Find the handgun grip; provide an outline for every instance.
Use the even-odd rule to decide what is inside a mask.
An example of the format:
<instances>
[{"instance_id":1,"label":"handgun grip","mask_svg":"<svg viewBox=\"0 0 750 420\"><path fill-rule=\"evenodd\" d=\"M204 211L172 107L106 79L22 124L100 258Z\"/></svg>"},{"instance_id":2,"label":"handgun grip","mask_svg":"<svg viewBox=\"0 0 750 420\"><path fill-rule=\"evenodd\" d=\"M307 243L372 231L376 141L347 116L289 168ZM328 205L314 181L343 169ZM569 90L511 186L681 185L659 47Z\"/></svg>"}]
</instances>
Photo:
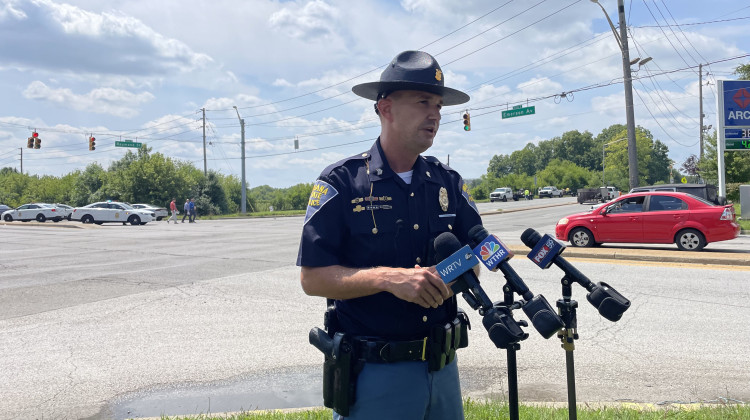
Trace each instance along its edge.
<instances>
[{"instance_id":1,"label":"handgun grip","mask_svg":"<svg viewBox=\"0 0 750 420\"><path fill-rule=\"evenodd\" d=\"M323 330L317 327L315 327L310 330L309 335L309 342L326 356L333 356L333 339Z\"/></svg>"}]
</instances>

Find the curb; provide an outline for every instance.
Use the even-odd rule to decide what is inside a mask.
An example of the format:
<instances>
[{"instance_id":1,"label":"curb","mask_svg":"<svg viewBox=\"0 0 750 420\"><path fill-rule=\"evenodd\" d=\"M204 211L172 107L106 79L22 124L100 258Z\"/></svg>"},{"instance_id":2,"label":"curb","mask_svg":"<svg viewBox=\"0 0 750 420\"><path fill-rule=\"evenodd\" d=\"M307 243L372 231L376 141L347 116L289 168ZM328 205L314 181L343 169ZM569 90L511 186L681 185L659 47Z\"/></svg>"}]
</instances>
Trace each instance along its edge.
<instances>
[{"instance_id":1,"label":"curb","mask_svg":"<svg viewBox=\"0 0 750 420\"><path fill-rule=\"evenodd\" d=\"M510 213L529 210L540 209L552 207L557 207L571 205L576 205L579 203L556 203L554 204L548 204L530 207L526 207L515 209L497 209L499 210L481 212L480 216L498 215L499 214Z\"/></svg>"},{"instance_id":2,"label":"curb","mask_svg":"<svg viewBox=\"0 0 750 420\"><path fill-rule=\"evenodd\" d=\"M660 249L604 248L581 248L567 247L562 254L565 258L577 258L628 261L662 262L667 263L717 265L744 266L750 267L750 253L744 252L708 252L704 250L700 252ZM515 244L507 247L516 255L526 255L531 251L527 247Z\"/></svg>"},{"instance_id":3,"label":"curb","mask_svg":"<svg viewBox=\"0 0 750 420\"><path fill-rule=\"evenodd\" d=\"M47 223L48 222L40 223L35 221L23 222L6 222L2 221L0 224L2 226L31 226L38 227L61 228L70 228L81 229L82 227L77 225L73 225L69 220L67 223L62 223L63 221L57 223L53 222Z\"/></svg>"}]
</instances>

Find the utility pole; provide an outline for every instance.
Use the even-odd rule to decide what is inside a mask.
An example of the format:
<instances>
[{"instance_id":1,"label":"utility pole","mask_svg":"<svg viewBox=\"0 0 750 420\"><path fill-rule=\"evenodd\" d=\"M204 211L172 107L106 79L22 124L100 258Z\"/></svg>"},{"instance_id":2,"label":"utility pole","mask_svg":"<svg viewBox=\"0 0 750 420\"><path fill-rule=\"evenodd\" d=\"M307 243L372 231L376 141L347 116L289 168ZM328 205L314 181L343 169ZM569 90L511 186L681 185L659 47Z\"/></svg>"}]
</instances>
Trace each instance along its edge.
<instances>
[{"instance_id":1,"label":"utility pole","mask_svg":"<svg viewBox=\"0 0 750 420\"><path fill-rule=\"evenodd\" d=\"M236 106L233 106L236 112L241 125L241 170L242 174L241 185L241 213L246 215L246 187L245 164L245 124L244 119L241 118L238 110Z\"/></svg>"},{"instance_id":2,"label":"utility pole","mask_svg":"<svg viewBox=\"0 0 750 420\"><path fill-rule=\"evenodd\" d=\"M632 78L630 66L640 61L639 66L651 60L651 56L642 60L638 58L632 62L630 61L625 14L624 0L618 0L618 9L620 33L619 36L609 16L604 8L599 2L599 0L589 0L600 6L619 45L622 55L626 109L628 148L629 176L629 183L631 189L639 185L638 176L638 166L635 129L633 99Z\"/></svg>"},{"instance_id":3,"label":"utility pole","mask_svg":"<svg viewBox=\"0 0 750 420\"><path fill-rule=\"evenodd\" d=\"M241 186L242 190L241 197L241 213L246 215L246 180L245 157L245 123L244 119L240 119L241 127L241 158L242 162L241 166L242 178Z\"/></svg>"},{"instance_id":4,"label":"utility pole","mask_svg":"<svg viewBox=\"0 0 750 420\"><path fill-rule=\"evenodd\" d=\"M702 83L702 64L699 64L699 103L700 101L699 110L699 128L700 132L699 153L699 159L703 161L704 149L704 127L703 120L704 116L703 109Z\"/></svg>"},{"instance_id":5,"label":"utility pole","mask_svg":"<svg viewBox=\"0 0 750 420\"><path fill-rule=\"evenodd\" d=\"M206 125L205 116L205 108L202 108L203 124L203 146L204 168L204 176L207 176L207 169L206 150L206 138L205 129Z\"/></svg>"},{"instance_id":6,"label":"utility pole","mask_svg":"<svg viewBox=\"0 0 750 420\"><path fill-rule=\"evenodd\" d=\"M631 189L639 186L638 175L638 160L635 131L632 80L629 53L625 13L624 0L618 0L618 8L620 32L623 68L625 91L627 126L628 147L629 175L630 187Z\"/></svg>"},{"instance_id":7,"label":"utility pole","mask_svg":"<svg viewBox=\"0 0 750 420\"><path fill-rule=\"evenodd\" d=\"M20 150L20 169L22 175L23 173L23 148L19 148Z\"/></svg>"}]
</instances>

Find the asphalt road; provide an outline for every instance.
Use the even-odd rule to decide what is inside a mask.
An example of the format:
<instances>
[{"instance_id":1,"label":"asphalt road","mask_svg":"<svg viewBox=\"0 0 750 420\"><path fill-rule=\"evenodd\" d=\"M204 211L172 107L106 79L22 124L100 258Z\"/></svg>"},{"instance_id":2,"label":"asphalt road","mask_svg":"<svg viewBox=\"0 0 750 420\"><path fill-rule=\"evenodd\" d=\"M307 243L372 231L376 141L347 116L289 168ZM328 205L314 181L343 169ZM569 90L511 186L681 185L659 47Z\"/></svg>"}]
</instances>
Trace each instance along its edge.
<instances>
[{"instance_id":1,"label":"asphalt road","mask_svg":"<svg viewBox=\"0 0 750 420\"><path fill-rule=\"evenodd\" d=\"M307 343L307 333L312 326L322 326L323 299L304 295L299 286L299 269L294 265L302 217L291 218L209 221L174 225L161 222L136 227L116 225L74 227L11 224L0 226L0 405L0 418L121 418L320 405L322 355ZM578 402L615 402L710 401L722 397L750 402L750 338L746 321L750 316L749 267L583 259L573 263L594 281L606 281L633 301L632 307L617 324L602 318L586 300L584 288L574 287L573 298L578 301L578 333L574 354ZM530 327L518 353L518 377L520 401L567 402L565 353L556 338L545 340ZM481 317L464 305L471 317L470 346L459 353L463 396L503 398L507 391L506 352L493 346L481 325ZM483 217L486 227L510 244L520 245L519 236L527 226L550 234L559 217L585 208L567 198L485 204L482 211L506 210ZM512 264L534 293L544 295L553 304L561 295L559 269L540 270L519 254ZM750 238L744 236L728 243L712 244L694 259L700 264L700 255L750 252ZM502 275L484 272L481 285L493 299L502 299ZM673 246L630 246L647 254L658 252L682 254ZM526 206L556 205L513 212ZM520 310L515 318L526 319Z\"/></svg>"}]
</instances>

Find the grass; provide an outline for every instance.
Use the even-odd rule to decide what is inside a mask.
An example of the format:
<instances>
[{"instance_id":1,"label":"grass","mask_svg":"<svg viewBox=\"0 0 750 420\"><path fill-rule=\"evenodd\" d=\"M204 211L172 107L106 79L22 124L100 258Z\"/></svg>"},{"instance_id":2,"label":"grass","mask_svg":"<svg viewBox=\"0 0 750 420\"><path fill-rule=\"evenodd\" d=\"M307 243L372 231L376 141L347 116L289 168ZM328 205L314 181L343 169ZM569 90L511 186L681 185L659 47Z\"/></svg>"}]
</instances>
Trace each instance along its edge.
<instances>
[{"instance_id":1,"label":"grass","mask_svg":"<svg viewBox=\"0 0 750 420\"><path fill-rule=\"evenodd\" d=\"M582 420L650 420L665 419L688 420L750 420L750 406L742 404L718 404L704 405L698 404L643 407L635 404L621 404L623 405L594 407L585 405L577 408L577 417ZM225 415L202 415L178 417L163 416L162 420L329 420L333 417L330 409L319 408L303 410L245 412ZM506 403L489 400L481 401L469 399L464 401L465 420L509 419L509 408ZM526 420L567 420L569 416L567 405L555 407L532 405L520 405L519 410L519 418Z\"/></svg>"},{"instance_id":2,"label":"grass","mask_svg":"<svg viewBox=\"0 0 750 420\"><path fill-rule=\"evenodd\" d=\"M734 209L737 216L738 223L743 231L750 231L750 220L744 220L740 219L741 212L741 208L739 203L734 203Z\"/></svg>"}]
</instances>

